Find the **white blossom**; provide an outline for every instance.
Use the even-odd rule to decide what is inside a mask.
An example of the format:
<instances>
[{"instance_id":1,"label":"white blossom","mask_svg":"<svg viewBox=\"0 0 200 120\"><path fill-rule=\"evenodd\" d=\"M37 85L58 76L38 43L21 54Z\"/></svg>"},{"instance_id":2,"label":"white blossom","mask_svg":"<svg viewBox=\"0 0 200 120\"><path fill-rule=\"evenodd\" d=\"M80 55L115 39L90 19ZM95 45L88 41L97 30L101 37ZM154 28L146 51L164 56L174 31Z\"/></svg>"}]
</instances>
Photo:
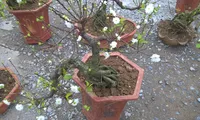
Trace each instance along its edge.
<instances>
[{"instance_id":1,"label":"white blossom","mask_svg":"<svg viewBox=\"0 0 200 120\"><path fill-rule=\"evenodd\" d=\"M40 115L42 116L38 116L37 115L36 120L45 120L45 116Z\"/></svg>"},{"instance_id":2,"label":"white blossom","mask_svg":"<svg viewBox=\"0 0 200 120\"><path fill-rule=\"evenodd\" d=\"M106 32L108 28L109 27L104 27L103 30L103 32Z\"/></svg>"},{"instance_id":3,"label":"white blossom","mask_svg":"<svg viewBox=\"0 0 200 120\"><path fill-rule=\"evenodd\" d=\"M134 38L130 41L134 44L138 42L138 39L134 39Z\"/></svg>"},{"instance_id":4,"label":"white blossom","mask_svg":"<svg viewBox=\"0 0 200 120\"><path fill-rule=\"evenodd\" d=\"M120 22L120 18L116 17L113 18L113 23L115 24L119 24Z\"/></svg>"},{"instance_id":5,"label":"white blossom","mask_svg":"<svg viewBox=\"0 0 200 120\"><path fill-rule=\"evenodd\" d=\"M77 98L78 99L74 99L72 103L72 106L77 106L78 102L79 104L79 99Z\"/></svg>"},{"instance_id":6,"label":"white blossom","mask_svg":"<svg viewBox=\"0 0 200 120\"><path fill-rule=\"evenodd\" d=\"M52 60L48 60L47 62L51 65L52 65Z\"/></svg>"},{"instance_id":7,"label":"white blossom","mask_svg":"<svg viewBox=\"0 0 200 120\"><path fill-rule=\"evenodd\" d=\"M117 47L117 43L118 42L115 41L111 42L110 46L111 48L109 49L113 50L112 49Z\"/></svg>"},{"instance_id":8,"label":"white blossom","mask_svg":"<svg viewBox=\"0 0 200 120\"><path fill-rule=\"evenodd\" d=\"M151 58L151 62L160 62L161 58L160 60L160 55L156 54L154 54L149 58Z\"/></svg>"},{"instance_id":9,"label":"white blossom","mask_svg":"<svg viewBox=\"0 0 200 120\"><path fill-rule=\"evenodd\" d=\"M61 105L62 103L62 99L60 98L56 98L55 104L57 105Z\"/></svg>"},{"instance_id":10,"label":"white blossom","mask_svg":"<svg viewBox=\"0 0 200 120\"><path fill-rule=\"evenodd\" d=\"M72 28L73 26L73 24L67 21L65 21L65 25L69 28Z\"/></svg>"},{"instance_id":11,"label":"white blossom","mask_svg":"<svg viewBox=\"0 0 200 120\"><path fill-rule=\"evenodd\" d=\"M79 35L77 40L78 42L81 41L82 37L82 36Z\"/></svg>"},{"instance_id":12,"label":"white blossom","mask_svg":"<svg viewBox=\"0 0 200 120\"><path fill-rule=\"evenodd\" d=\"M111 8L110 9L110 13L114 16L116 16L116 12Z\"/></svg>"},{"instance_id":13,"label":"white blossom","mask_svg":"<svg viewBox=\"0 0 200 120\"><path fill-rule=\"evenodd\" d=\"M105 5L107 5L107 1L103 0L100 1Z\"/></svg>"},{"instance_id":14,"label":"white blossom","mask_svg":"<svg viewBox=\"0 0 200 120\"><path fill-rule=\"evenodd\" d=\"M21 111L23 110L23 105L22 104L18 104L15 106L16 110Z\"/></svg>"},{"instance_id":15,"label":"white blossom","mask_svg":"<svg viewBox=\"0 0 200 120\"><path fill-rule=\"evenodd\" d=\"M77 86L71 85L70 90L71 88L71 92L78 93L79 93L79 87Z\"/></svg>"},{"instance_id":16,"label":"white blossom","mask_svg":"<svg viewBox=\"0 0 200 120\"><path fill-rule=\"evenodd\" d=\"M4 99L3 102L4 103L7 105L10 105L10 102L6 99Z\"/></svg>"},{"instance_id":17,"label":"white blossom","mask_svg":"<svg viewBox=\"0 0 200 120\"><path fill-rule=\"evenodd\" d=\"M105 59L109 58L110 56L109 52L104 52L104 54L103 54L105 57Z\"/></svg>"},{"instance_id":18,"label":"white blossom","mask_svg":"<svg viewBox=\"0 0 200 120\"><path fill-rule=\"evenodd\" d=\"M25 95L25 92L22 90L20 94L23 95Z\"/></svg>"},{"instance_id":19,"label":"white blossom","mask_svg":"<svg viewBox=\"0 0 200 120\"><path fill-rule=\"evenodd\" d=\"M121 39L120 35L119 37L118 35L117 40L120 41Z\"/></svg>"},{"instance_id":20,"label":"white blossom","mask_svg":"<svg viewBox=\"0 0 200 120\"><path fill-rule=\"evenodd\" d=\"M19 4L23 1L21 0L17 0L17 4L18 2Z\"/></svg>"},{"instance_id":21,"label":"white blossom","mask_svg":"<svg viewBox=\"0 0 200 120\"><path fill-rule=\"evenodd\" d=\"M74 101L70 99L71 100L68 100L69 105L70 104Z\"/></svg>"},{"instance_id":22,"label":"white blossom","mask_svg":"<svg viewBox=\"0 0 200 120\"><path fill-rule=\"evenodd\" d=\"M146 6L145 10L146 14L151 14L154 10L154 5L152 4L150 4Z\"/></svg>"},{"instance_id":23,"label":"white blossom","mask_svg":"<svg viewBox=\"0 0 200 120\"><path fill-rule=\"evenodd\" d=\"M115 35L117 38L119 36L116 32Z\"/></svg>"},{"instance_id":24,"label":"white blossom","mask_svg":"<svg viewBox=\"0 0 200 120\"><path fill-rule=\"evenodd\" d=\"M4 84L0 84L0 89L2 89L6 86Z\"/></svg>"},{"instance_id":25,"label":"white blossom","mask_svg":"<svg viewBox=\"0 0 200 120\"><path fill-rule=\"evenodd\" d=\"M139 29L140 27L140 25L137 25L136 28Z\"/></svg>"}]
</instances>

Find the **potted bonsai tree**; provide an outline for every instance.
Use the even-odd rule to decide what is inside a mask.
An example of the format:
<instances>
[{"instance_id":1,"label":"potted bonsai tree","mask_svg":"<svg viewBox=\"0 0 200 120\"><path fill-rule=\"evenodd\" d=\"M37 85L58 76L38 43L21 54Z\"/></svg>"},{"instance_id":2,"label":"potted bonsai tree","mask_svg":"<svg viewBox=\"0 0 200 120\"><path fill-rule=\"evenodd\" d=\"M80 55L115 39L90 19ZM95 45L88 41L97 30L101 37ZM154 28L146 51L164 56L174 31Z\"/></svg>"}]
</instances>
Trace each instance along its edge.
<instances>
[{"instance_id":1,"label":"potted bonsai tree","mask_svg":"<svg viewBox=\"0 0 200 120\"><path fill-rule=\"evenodd\" d=\"M112 23L111 27L107 26L107 29L103 31L103 35L94 36L88 33L87 25L88 19L94 18L93 19L96 25L102 25L101 19L97 20L96 21L94 16L98 17L103 15L96 15L100 13L99 10L105 11L105 6L108 1L106 0L100 1L96 11L94 11L94 2L90 3L86 0L83 2L78 0L72 1L66 1L67 6L59 0L56 1L70 14L68 15L53 8L52 9L53 12L65 21L65 25L69 28L72 28L74 32L78 29L79 33L79 36L76 42L83 39L91 46L92 52L87 54L83 57L82 61L73 56L68 59L63 59L60 63L56 68L55 72L51 74L50 80L47 80L43 77L36 73L35 74L39 76L38 83L42 84L45 88L48 87L50 91L49 94L45 94L45 96L37 97L39 96L30 93L24 95L28 98L27 100L31 103L31 107L36 105L40 110L44 110L45 106L45 102L54 95L57 95L61 97L60 99L56 100L56 104L60 105L63 99L67 100L71 104L75 104L71 97L72 93L62 87L67 84L61 84L63 80L68 80L72 78L79 85L81 89L83 106L83 112L85 116L89 119L94 120L118 120L123 109L127 101L132 100L136 100L139 96L139 92L140 90L144 72L144 70L130 60L125 56L118 52L100 52L101 42L106 40L111 51L117 48L118 42L122 40L120 34L123 30L124 26L123 21L125 20L113 15L110 19ZM114 0L119 6L125 9L136 10L134 9L145 8L140 2L139 7L131 8L123 6L122 1ZM68 70L76 68L73 76L67 74ZM78 7L78 12L72 7L74 1ZM144 39L138 34L138 38L142 41L141 44L144 43ZM114 36L110 31L113 31L117 26L118 30L114 32ZM150 10L150 16L154 9L151 8L146 10ZM24 101L19 104L27 103L28 102ZM90 11L88 6L92 6ZM102 26L103 30L106 26L104 25ZM75 26L73 29L73 24ZM104 14L105 15L107 20L107 16Z\"/></svg>"},{"instance_id":2,"label":"potted bonsai tree","mask_svg":"<svg viewBox=\"0 0 200 120\"><path fill-rule=\"evenodd\" d=\"M86 32L90 34L90 36L107 36L105 37L100 42L100 48L109 48L109 43L107 38L114 40L112 41L117 41L117 48L119 48L119 47L127 44L131 41L133 37L136 32L136 24L130 20L127 19L120 16L116 16L116 13L111 6L109 9L109 14L107 11L107 4L108 0L102 0L102 4L101 5L97 10L95 15L91 16L90 17L90 13L87 17L87 21L85 25ZM124 7L122 2L118 0L113 0L115 3L123 9L134 10L140 9L143 3L144 4L145 4L144 0L143 0L139 2L135 2L135 7L130 8L130 7L125 6ZM77 31L80 36L79 26L79 23L75 23L75 28L77 28ZM118 22L122 23L115 26L114 25L115 23L119 23ZM93 4L92 7L95 7L95 4ZM116 32L120 34L115 34ZM121 40L119 41L118 39L120 38ZM83 41L86 43L87 43L87 41ZM86 4L87 6L87 2L86 0ZM114 23L112 22L115 21Z\"/></svg>"},{"instance_id":3,"label":"potted bonsai tree","mask_svg":"<svg viewBox=\"0 0 200 120\"><path fill-rule=\"evenodd\" d=\"M34 44L43 43L51 37L51 32L49 28L49 23L48 8L52 0L6 0L0 2L1 8L1 16L4 16L3 7L5 10L5 6L7 6L10 13L12 13L16 18L19 24L20 29L23 34L25 39L26 39L25 42L29 44Z\"/></svg>"},{"instance_id":4,"label":"potted bonsai tree","mask_svg":"<svg viewBox=\"0 0 200 120\"><path fill-rule=\"evenodd\" d=\"M16 96L19 94L20 90L20 83L16 75L8 68L2 68L1 66L0 71L0 114L3 114L8 108L10 104L14 99L15 101Z\"/></svg>"},{"instance_id":5,"label":"potted bonsai tree","mask_svg":"<svg viewBox=\"0 0 200 120\"><path fill-rule=\"evenodd\" d=\"M175 15L175 17L171 20L164 20L160 21L159 25L158 26L158 35L159 37L165 44L174 46L177 45L184 45L186 44L194 38L196 37L196 35L195 31L190 25L195 19L196 16L200 14L200 7L199 7L189 12L185 12Z\"/></svg>"}]
</instances>

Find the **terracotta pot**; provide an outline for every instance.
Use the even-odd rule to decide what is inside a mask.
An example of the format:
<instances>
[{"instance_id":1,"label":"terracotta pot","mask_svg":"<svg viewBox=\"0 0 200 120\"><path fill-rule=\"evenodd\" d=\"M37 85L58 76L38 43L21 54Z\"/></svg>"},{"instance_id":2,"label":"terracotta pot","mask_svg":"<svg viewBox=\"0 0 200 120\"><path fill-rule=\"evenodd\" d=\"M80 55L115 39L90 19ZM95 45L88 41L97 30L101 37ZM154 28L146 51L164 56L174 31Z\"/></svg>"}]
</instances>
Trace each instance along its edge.
<instances>
[{"instance_id":1,"label":"terracotta pot","mask_svg":"<svg viewBox=\"0 0 200 120\"><path fill-rule=\"evenodd\" d=\"M195 30L191 27L187 27L190 29L188 30L183 33L173 34L175 33L171 31L175 29L176 30L176 28L174 28L174 27L170 25L170 20L161 20L158 24L158 36L159 38L164 44L172 46L185 45L189 42L196 37L196 35Z\"/></svg>"},{"instance_id":2,"label":"terracotta pot","mask_svg":"<svg viewBox=\"0 0 200 120\"><path fill-rule=\"evenodd\" d=\"M11 74L15 81L15 83L16 83L14 87L10 92L10 93L4 98L10 102L12 102L14 99L15 101L15 99L20 92L20 82L17 77L13 72L11 72L13 71L8 68L0 68L0 70L8 70L10 74ZM7 110L9 106L2 102L0 102L0 114L2 114Z\"/></svg>"},{"instance_id":3,"label":"terracotta pot","mask_svg":"<svg viewBox=\"0 0 200 120\"><path fill-rule=\"evenodd\" d=\"M133 24L132 25L132 26L129 27L134 27L135 28L134 31L130 32L132 33L127 33L121 36L121 40L120 41L116 41L117 43L117 48L118 48L125 45L130 42L133 38L133 37L136 32L136 23L135 23L128 19L124 19L127 21ZM101 40L100 43L100 48L109 48L110 46L107 40ZM76 31L77 29L77 34L80 35L80 32L77 28ZM92 35L89 33L87 33L91 36L95 37L97 36ZM79 25L76 24L73 26L77 27ZM82 41L87 44L89 44L84 40ZM120 18L124 18L119 16L118 16Z\"/></svg>"},{"instance_id":4,"label":"terracotta pot","mask_svg":"<svg viewBox=\"0 0 200 120\"><path fill-rule=\"evenodd\" d=\"M113 56L120 57L134 68L138 70L139 71L136 86L134 92L132 95L120 96L99 97L96 96L95 93L86 91L86 86L83 80L82 82L79 77L77 75L79 71L78 69L75 69L73 77L74 81L81 87L82 99L82 105L86 105L90 106L90 110L88 111L87 111L83 108L82 113L86 116L88 120L118 120L120 119L120 115L123 110L124 107L129 100L134 100L138 99L142 81L144 72L144 70L137 65L131 61L126 57L120 53L118 52L114 52L109 55ZM87 54L83 57L82 61L85 62L93 55L91 54Z\"/></svg>"},{"instance_id":5,"label":"terracotta pot","mask_svg":"<svg viewBox=\"0 0 200 120\"><path fill-rule=\"evenodd\" d=\"M200 2L200 0L177 0L176 7L176 11L177 13L184 12L187 10L189 11L193 10L198 7L198 6Z\"/></svg>"},{"instance_id":6,"label":"terracotta pot","mask_svg":"<svg viewBox=\"0 0 200 120\"><path fill-rule=\"evenodd\" d=\"M32 10L10 10L9 12L13 14L19 22L19 26L21 31L25 37L26 38L25 42L29 44L36 44L40 42L44 43L45 42L51 37L51 31L48 26L49 25L49 21L48 8L52 0L48 0L48 2L40 7L36 9ZM44 19L40 21L36 21L38 17L39 19L42 15ZM30 34L30 36L28 36L26 35Z\"/></svg>"}]
</instances>

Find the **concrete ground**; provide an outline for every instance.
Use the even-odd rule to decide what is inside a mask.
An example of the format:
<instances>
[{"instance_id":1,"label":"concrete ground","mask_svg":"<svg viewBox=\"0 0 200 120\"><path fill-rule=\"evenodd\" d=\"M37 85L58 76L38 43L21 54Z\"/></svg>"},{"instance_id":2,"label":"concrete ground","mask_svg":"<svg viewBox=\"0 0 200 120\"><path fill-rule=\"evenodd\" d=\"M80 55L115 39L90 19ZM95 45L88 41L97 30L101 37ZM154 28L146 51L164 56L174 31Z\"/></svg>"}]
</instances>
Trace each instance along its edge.
<instances>
[{"instance_id":1,"label":"concrete ground","mask_svg":"<svg viewBox=\"0 0 200 120\"><path fill-rule=\"evenodd\" d=\"M148 38L148 44L144 45L146 49L138 53L134 50L130 48L124 47L120 50L131 60L137 64L145 70L145 73L139 99L135 101L129 101L126 106L121 116L121 120L200 120L200 101L197 100L200 98L200 49L195 48L195 45L199 37L193 40L185 46L174 47L170 47L162 43L157 36L157 23L162 19L170 18L173 16L170 12L168 5L170 5L170 10L174 13L175 0L169 0L169 2L165 0L157 0L161 6L161 8L156 16L153 17L155 23L151 34ZM4 20L0 19L0 24L4 21L12 21L14 28L9 30L0 29L0 60L5 66L10 67L18 74L19 78L28 84L27 89L33 91L39 91L35 89L37 78L34 74L36 72L44 76L48 77L51 71L55 70L55 66L59 64L59 58L68 58L72 53L74 46L68 37L62 42L63 46L61 49L53 48L45 49L46 45L39 46L37 45L29 45L25 44L23 36L20 32L17 24L15 24L14 16L8 16L8 18ZM81 112L81 102L75 107L71 106L65 101L61 107L53 107L47 111L47 116L51 116L50 120L84 120L86 119ZM23 111L17 111L14 104L12 104L6 113L0 116L0 120L35 120L38 114L36 109L28 109L26 106ZM117 9L117 13L136 22L140 20L139 13L136 12ZM60 20L57 16L50 12L50 18L51 24L64 28L64 21ZM78 55L80 59L86 53L90 51L89 47L82 44L82 46L78 51ZM54 35L47 43L54 43L54 41L59 41L60 37L62 37L64 33L58 30L55 32L59 35ZM150 59L152 54L159 54L161 57L161 62L156 63L152 63ZM20 76L14 68L15 65L20 74ZM7 60L10 58L14 66ZM81 100L80 94L75 95ZM131 0L125 0L128 5ZM52 6L56 6L55 2ZM156 0L150 0L155 2ZM56 96L54 96L53 101Z\"/></svg>"}]
</instances>

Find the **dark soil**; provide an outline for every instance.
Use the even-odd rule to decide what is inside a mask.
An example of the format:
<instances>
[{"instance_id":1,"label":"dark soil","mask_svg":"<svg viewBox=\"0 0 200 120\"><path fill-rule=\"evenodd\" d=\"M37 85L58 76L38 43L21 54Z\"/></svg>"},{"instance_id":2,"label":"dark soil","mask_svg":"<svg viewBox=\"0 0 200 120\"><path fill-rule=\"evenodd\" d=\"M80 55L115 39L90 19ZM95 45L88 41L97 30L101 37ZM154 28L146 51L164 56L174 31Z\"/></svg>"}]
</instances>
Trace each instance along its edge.
<instances>
[{"instance_id":1,"label":"dark soil","mask_svg":"<svg viewBox=\"0 0 200 120\"><path fill-rule=\"evenodd\" d=\"M36 9L41 6L39 6L39 1L41 2L40 3L44 4L49 0L42 0L42 3L41 0L32 0L27 0L27 3L25 4L19 5L21 6L17 5L13 6L12 9L15 10L30 10Z\"/></svg>"},{"instance_id":2,"label":"dark soil","mask_svg":"<svg viewBox=\"0 0 200 120\"><path fill-rule=\"evenodd\" d=\"M177 27L172 24L169 23L172 21L167 20L165 21L161 21L158 26L158 32L159 36L164 43L170 45L184 45L188 42L192 40L196 35L195 34L195 30L191 27L189 26L185 29L181 29Z\"/></svg>"},{"instance_id":3,"label":"dark soil","mask_svg":"<svg viewBox=\"0 0 200 120\"><path fill-rule=\"evenodd\" d=\"M6 86L2 89L0 89L0 101L2 101L9 93L14 87L15 85L15 81L11 74L7 71L3 70L0 70L0 84L4 84Z\"/></svg>"},{"instance_id":4,"label":"dark soil","mask_svg":"<svg viewBox=\"0 0 200 120\"><path fill-rule=\"evenodd\" d=\"M115 36L115 33L119 33L121 32L120 36L125 35L123 34L128 34L132 32L136 29L134 25L130 21L126 20L125 20L123 25L120 26L115 28L112 32L113 33L109 33L109 35L112 34L110 35ZM92 17L91 19L88 19L88 20L85 27L88 33L90 33L90 34L95 36L99 36L103 35L102 29L104 28L99 27L96 31L95 27L97 26L94 26ZM111 28L114 26L115 26L115 25L112 20L113 18L114 17L109 17L109 19L108 19L104 22L106 27ZM121 31L121 29L124 25L124 31Z\"/></svg>"},{"instance_id":5,"label":"dark soil","mask_svg":"<svg viewBox=\"0 0 200 120\"><path fill-rule=\"evenodd\" d=\"M99 97L116 96L130 95L134 93L135 86L137 81L138 73L138 71L137 70L133 68L127 63L122 59L118 57L109 57L108 59L104 60L104 57L101 57L101 61L100 62L105 65L111 66L112 67L118 72L119 76L119 81L117 86L112 88L99 88L95 86L93 86L93 92ZM81 79L84 79L83 76L80 76Z\"/></svg>"}]
</instances>

